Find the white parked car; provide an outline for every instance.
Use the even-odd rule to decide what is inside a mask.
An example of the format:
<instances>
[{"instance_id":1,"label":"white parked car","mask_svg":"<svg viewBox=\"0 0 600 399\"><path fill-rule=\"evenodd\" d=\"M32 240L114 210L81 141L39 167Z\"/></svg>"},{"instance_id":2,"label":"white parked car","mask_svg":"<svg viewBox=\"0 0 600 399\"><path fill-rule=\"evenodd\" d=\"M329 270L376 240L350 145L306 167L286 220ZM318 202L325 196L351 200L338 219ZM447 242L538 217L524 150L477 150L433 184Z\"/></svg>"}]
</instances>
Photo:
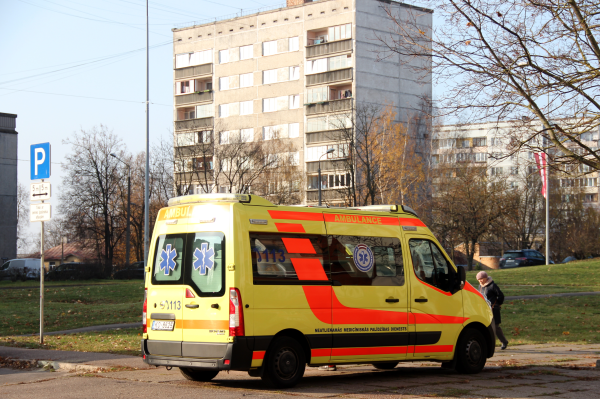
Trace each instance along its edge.
<instances>
[{"instance_id":1,"label":"white parked car","mask_svg":"<svg viewBox=\"0 0 600 399\"><path fill-rule=\"evenodd\" d=\"M13 259L6 262L0 267L0 280L5 279L10 279L13 281L19 280L19 279L24 281L29 278L33 279L35 278L39 278L40 268L40 259L30 258L24 259Z\"/></svg>"}]
</instances>

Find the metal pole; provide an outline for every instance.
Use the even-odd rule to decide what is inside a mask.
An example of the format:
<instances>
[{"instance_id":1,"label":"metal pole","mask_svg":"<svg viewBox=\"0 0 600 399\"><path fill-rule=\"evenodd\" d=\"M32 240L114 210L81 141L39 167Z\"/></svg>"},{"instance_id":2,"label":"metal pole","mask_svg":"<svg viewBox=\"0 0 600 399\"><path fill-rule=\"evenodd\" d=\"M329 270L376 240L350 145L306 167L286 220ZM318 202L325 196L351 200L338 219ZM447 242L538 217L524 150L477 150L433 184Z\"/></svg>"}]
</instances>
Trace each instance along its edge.
<instances>
[{"instance_id":1,"label":"metal pole","mask_svg":"<svg viewBox=\"0 0 600 399\"><path fill-rule=\"evenodd\" d=\"M146 158L145 175L144 198L144 263L146 266L147 263L149 247L149 33L148 0L146 0Z\"/></svg>"},{"instance_id":2,"label":"metal pole","mask_svg":"<svg viewBox=\"0 0 600 399\"><path fill-rule=\"evenodd\" d=\"M546 265L550 265L550 239L549 241L550 233L550 228L549 205L549 168L548 157L546 154L546 173L545 177L546 181L546 224L545 228L546 240L546 249L545 253L546 257Z\"/></svg>"},{"instance_id":3,"label":"metal pole","mask_svg":"<svg viewBox=\"0 0 600 399\"><path fill-rule=\"evenodd\" d=\"M318 167L318 205L321 206L322 204L322 200L321 183L321 171L320 164L320 160L319 158Z\"/></svg>"},{"instance_id":4,"label":"metal pole","mask_svg":"<svg viewBox=\"0 0 600 399\"><path fill-rule=\"evenodd\" d=\"M128 165L128 195L127 214L126 237L126 265L129 266L130 262L130 207L131 203L130 198L131 191L130 178L130 168Z\"/></svg>"},{"instance_id":5,"label":"metal pole","mask_svg":"<svg viewBox=\"0 0 600 399\"><path fill-rule=\"evenodd\" d=\"M42 220L41 225L41 249L40 254L41 252L40 265L40 331L39 336L40 344L43 344L44 336L44 223Z\"/></svg>"}]
</instances>

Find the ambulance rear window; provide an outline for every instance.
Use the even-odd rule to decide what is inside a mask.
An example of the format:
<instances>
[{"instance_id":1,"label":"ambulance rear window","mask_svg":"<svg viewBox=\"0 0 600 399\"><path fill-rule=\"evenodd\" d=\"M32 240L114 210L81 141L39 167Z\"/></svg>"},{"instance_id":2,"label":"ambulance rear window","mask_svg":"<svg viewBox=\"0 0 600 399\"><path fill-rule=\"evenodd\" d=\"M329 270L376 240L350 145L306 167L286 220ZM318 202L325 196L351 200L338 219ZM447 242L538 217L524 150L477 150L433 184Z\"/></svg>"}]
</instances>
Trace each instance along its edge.
<instances>
[{"instance_id":1,"label":"ambulance rear window","mask_svg":"<svg viewBox=\"0 0 600 399\"><path fill-rule=\"evenodd\" d=\"M188 251L190 254L186 263L186 276L190 276L191 280L185 283L192 285L197 293L209 296L218 295L223 293L224 269L224 234L216 232L200 232L189 235Z\"/></svg>"},{"instance_id":2,"label":"ambulance rear window","mask_svg":"<svg viewBox=\"0 0 600 399\"><path fill-rule=\"evenodd\" d=\"M182 274L183 252L185 241L185 234L178 234L176 235L162 235L157 239L153 274L153 280L157 282L173 283L181 281Z\"/></svg>"}]
</instances>

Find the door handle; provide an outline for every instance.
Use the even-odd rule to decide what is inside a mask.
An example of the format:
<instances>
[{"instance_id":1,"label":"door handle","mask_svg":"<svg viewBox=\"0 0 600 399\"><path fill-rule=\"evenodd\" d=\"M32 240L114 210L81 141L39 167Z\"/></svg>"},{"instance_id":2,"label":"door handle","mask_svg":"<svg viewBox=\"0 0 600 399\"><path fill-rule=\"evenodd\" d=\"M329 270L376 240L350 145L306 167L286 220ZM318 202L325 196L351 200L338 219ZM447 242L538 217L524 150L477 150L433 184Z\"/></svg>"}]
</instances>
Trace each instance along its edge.
<instances>
[{"instance_id":1,"label":"door handle","mask_svg":"<svg viewBox=\"0 0 600 399\"><path fill-rule=\"evenodd\" d=\"M199 305L197 304L186 304L185 307L188 308L194 309L199 308Z\"/></svg>"},{"instance_id":2,"label":"door handle","mask_svg":"<svg viewBox=\"0 0 600 399\"><path fill-rule=\"evenodd\" d=\"M426 302L429 300L426 298L420 297L422 298L417 298L416 297L415 302Z\"/></svg>"},{"instance_id":3,"label":"door handle","mask_svg":"<svg viewBox=\"0 0 600 399\"><path fill-rule=\"evenodd\" d=\"M391 303L398 303L399 301L399 299L395 298L389 298L385 299L386 302Z\"/></svg>"}]
</instances>

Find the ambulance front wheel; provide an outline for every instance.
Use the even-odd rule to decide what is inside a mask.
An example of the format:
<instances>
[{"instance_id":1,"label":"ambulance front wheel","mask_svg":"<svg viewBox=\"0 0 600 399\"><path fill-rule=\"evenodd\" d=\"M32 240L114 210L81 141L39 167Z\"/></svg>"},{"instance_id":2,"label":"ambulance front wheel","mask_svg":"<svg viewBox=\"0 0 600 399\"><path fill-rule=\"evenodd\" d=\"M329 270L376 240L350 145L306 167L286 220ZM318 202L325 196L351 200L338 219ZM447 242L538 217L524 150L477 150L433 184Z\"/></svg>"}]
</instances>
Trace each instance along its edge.
<instances>
[{"instance_id":1,"label":"ambulance front wheel","mask_svg":"<svg viewBox=\"0 0 600 399\"><path fill-rule=\"evenodd\" d=\"M302 347L294 338L283 336L275 339L272 343L265 357L263 365L264 371L261 377L268 383L278 388L289 388L295 386L303 376L306 365L306 361L304 351Z\"/></svg>"},{"instance_id":2,"label":"ambulance front wheel","mask_svg":"<svg viewBox=\"0 0 600 399\"><path fill-rule=\"evenodd\" d=\"M219 370L203 370L188 368L180 368L181 374L187 379L192 381L205 382L212 380L219 372Z\"/></svg>"},{"instance_id":3,"label":"ambulance front wheel","mask_svg":"<svg viewBox=\"0 0 600 399\"><path fill-rule=\"evenodd\" d=\"M469 328L464 331L459 338L456 349L456 369L459 373L472 374L480 372L484 367L486 362L487 346L484 336L477 330Z\"/></svg>"}]
</instances>

